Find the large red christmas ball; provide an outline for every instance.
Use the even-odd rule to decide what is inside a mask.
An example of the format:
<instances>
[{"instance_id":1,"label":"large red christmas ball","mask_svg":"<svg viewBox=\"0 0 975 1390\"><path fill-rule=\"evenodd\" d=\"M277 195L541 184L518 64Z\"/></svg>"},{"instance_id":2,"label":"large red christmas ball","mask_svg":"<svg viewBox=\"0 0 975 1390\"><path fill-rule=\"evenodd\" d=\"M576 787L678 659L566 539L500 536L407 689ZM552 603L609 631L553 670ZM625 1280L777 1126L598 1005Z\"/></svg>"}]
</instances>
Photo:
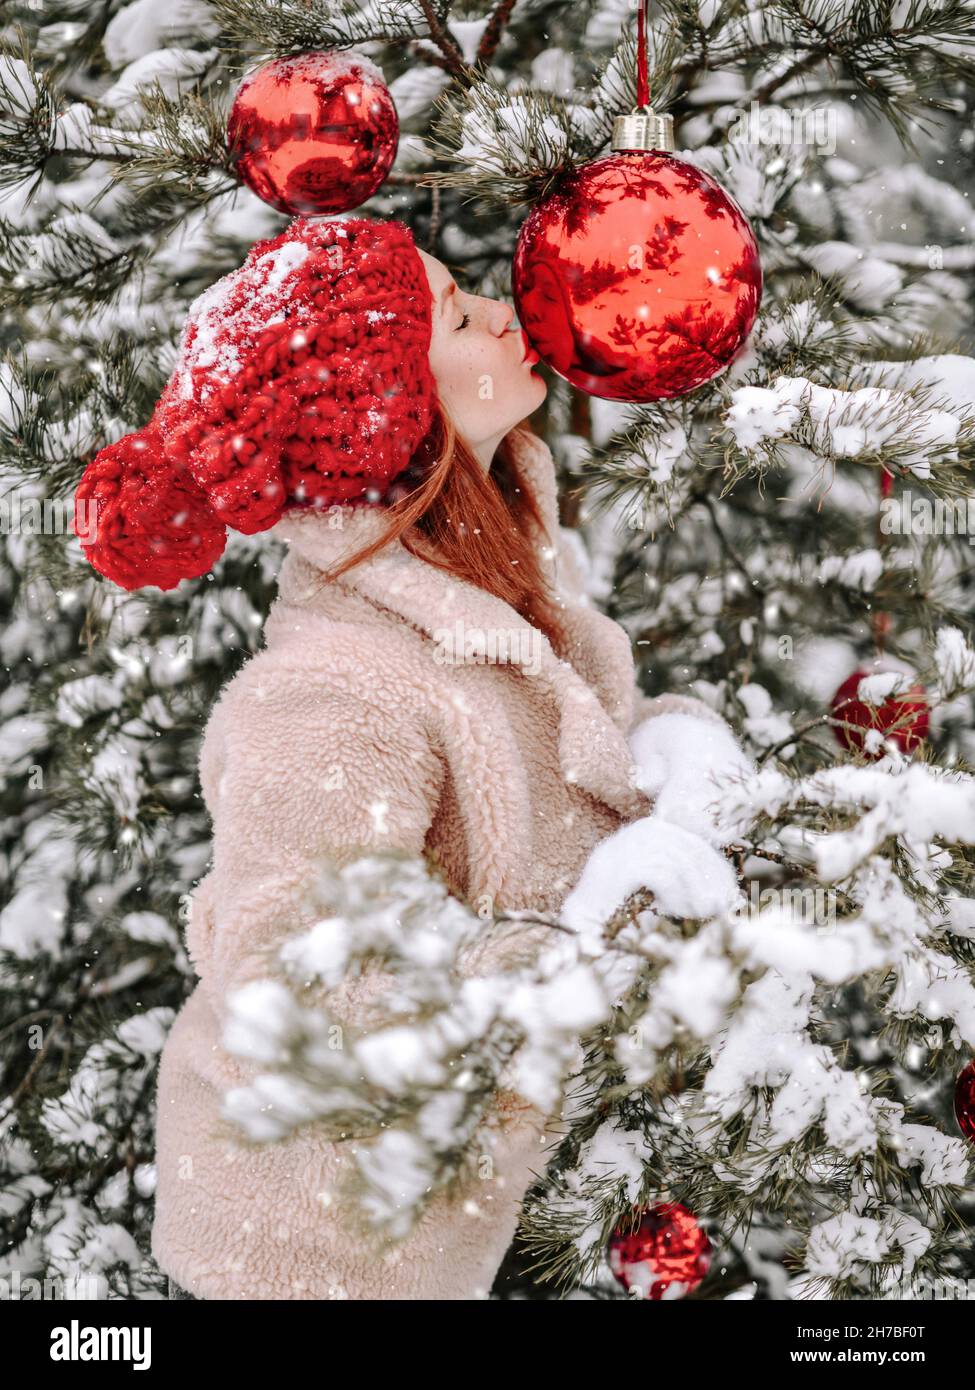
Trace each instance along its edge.
<instances>
[{"instance_id":1,"label":"large red christmas ball","mask_svg":"<svg viewBox=\"0 0 975 1390\"><path fill-rule=\"evenodd\" d=\"M927 736L929 729L929 707L924 687L916 682L906 690L898 691L879 704L872 704L858 697L859 682L866 677L901 670L901 666L879 659L870 668L857 670L841 684L831 702L831 715L844 723L832 726L838 743L847 750L863 752L866 757L875 759L883 756L883 747L872 750L865 747L865 735L868 730L878 730L906 753L910 752Z\"/></svg>"},{"instance_id":2,"label":"large red christmas ball","mask_svg":"<svg viewBox=\"0 0 975 1390\"><path fill-rule=\"evenodd\" d=\"M552 193L533 209L520 231L513 263L513 293L520 323L540 357L558 374L589 395L618 401L643 402L680 396L721 374L742 350L757 315L763 287L758 245L750 225L731 197L704 171L664 153L618 152L563 175Z\"/></svg>"},{"instance_id":3,"label":"large red christmas ball","mask_svg":"<svg viewBox=\"0 0 975 1390\"><path fill-rule=\"evenodd\" d=\"M399 137L398 115L380 69L366 57L338 52L310 52L268 61L243 80L234 98L227 130L230 155L240 179L259 197L282 212L308 215L343 212L361 205L380 187L395 159Z\"/></svg>"},{"instance_id":4,"label":"large red christmas ball","mask_svg":"<svg viewBox=\"0 0 975 1390\"><path fill-rule=\"evenodd\" d=\"M627 1290L638 1289L644 1298L658 1300L678 1298L695 1289L704 1279L710 1264L711 1246L693 1214L680 1203L662 1203L646 1209L636 1229L630 1229L628 1220L621 1223L610 1237L608 1260L613 1274Z\"/></svg>"},{"instance_id":5,"label":"large red christmas ball","mask_svg":"<svg viewBox=\"0 0 975 1390\"><path fill-rule=\"evenodd\" d=\"M968 1063L962 1070L957 1078L954 1099L955 1116L960 1129L968 1140L975 1142L975 1060Z\"/></svg>"}]
</instances>

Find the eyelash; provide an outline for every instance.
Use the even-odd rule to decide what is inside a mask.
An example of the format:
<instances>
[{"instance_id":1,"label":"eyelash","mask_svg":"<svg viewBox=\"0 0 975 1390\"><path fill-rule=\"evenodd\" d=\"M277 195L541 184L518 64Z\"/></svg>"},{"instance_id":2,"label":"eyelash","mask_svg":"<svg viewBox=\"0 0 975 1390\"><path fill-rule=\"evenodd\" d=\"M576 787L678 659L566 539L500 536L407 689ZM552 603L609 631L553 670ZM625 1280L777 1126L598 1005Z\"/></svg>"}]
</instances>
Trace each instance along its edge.
<instances>
[{"instance_id":1,"label":"eyelash","mask_svg":"<svg viewBox=\"0 0 975 1390\"><path fill-rule=\"evenodd\" d=\"M469 324L470 320L469 315L464 312L462 322L454 331L459 331L464 328Z\"/></svg>"}]
</instances>

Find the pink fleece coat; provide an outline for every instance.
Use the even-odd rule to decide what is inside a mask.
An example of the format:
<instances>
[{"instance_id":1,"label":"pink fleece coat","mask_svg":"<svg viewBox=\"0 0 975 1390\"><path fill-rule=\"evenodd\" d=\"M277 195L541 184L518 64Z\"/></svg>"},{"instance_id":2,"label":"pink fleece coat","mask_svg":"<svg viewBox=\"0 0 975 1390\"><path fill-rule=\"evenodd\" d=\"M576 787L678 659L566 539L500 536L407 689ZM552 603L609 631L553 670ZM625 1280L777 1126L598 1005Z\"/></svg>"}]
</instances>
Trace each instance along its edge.
<instances>
[{"instance_id":1,"label":"pink fleece coat","mask_svg":"<svg viewBox=\"0 0 975 1390\"><path fill-rule=\"evenodd\" d=\"M676 708L716 717L694 697L639 695L628 636L587 601L558 519L554 463L544 442L516 435L519 461L546 521L538 549L565 603L558 651L505 602L416 558L397 541L335 582L322 585L321 570L374 537L385 521L381 509L343 507L334 513L288 512L273 530L289 543L263 646L223 689L207 723L200 756L201 783L213 827L213 864L192 895L186 946L200 981L176 1017L161 1056L157 1090L157 1186L151 1251L164 1272L204 1299L485 1299L517 1226L522 1200L558 1134L557 1115L546 1116L510 1090L497 1092L490 1179L478 1178L454 1199L435 1198L411 1237L398 1246L368 1249L347 1228L332 1194L355 1141L327 1142L309 1125L282 1141L255 1146L241 1141L219 1112L225 1090L249 1082L260 1068L227 1052L220 1044L228 991L265 972L264 949L307 925L297 905L323 853L341 865L368 848L393 847L428 856L456 894L503 909L558 910L597 842L653 805L635 786L626 735L636 721ZM445 663L442 634L458 625L506 635L489 662ZM329 1009L345 1023L368 1025L380 975L353 981L328 996ZM464 959L464 974L481 973L500 959L490 937ZM524 948L538 945L547 928L525 926Z\"/></svg>"}]
</instances>

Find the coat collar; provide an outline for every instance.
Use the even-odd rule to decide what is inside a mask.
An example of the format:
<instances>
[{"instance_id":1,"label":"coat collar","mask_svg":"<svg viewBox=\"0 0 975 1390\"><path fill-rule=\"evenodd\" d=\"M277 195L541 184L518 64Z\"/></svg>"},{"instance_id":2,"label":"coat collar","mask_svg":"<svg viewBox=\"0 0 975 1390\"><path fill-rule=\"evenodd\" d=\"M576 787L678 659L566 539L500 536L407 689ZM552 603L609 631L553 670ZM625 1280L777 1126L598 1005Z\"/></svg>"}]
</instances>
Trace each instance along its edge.
<instances>
[{"instance_id":1,"label":"coat collar","mask_svg":"<svg viewBox=\"0 0 975 1390\"><path fill-rule=\"evenodd\" d=\"M581 599L563 593L559 580L559 523L554 460L546 443L526 430L515 430L511 438L519 471L532 489L545 529L536 533L536 549L560 599L560 648L572 661L558 655L546 637L505 601L412 555L398 539L334 581L337 586L357 592L378 607L391 611L437 642L462 622L464 630L506 635L492 650L492 657L524 671L525 679L541 681L557 705L560 717L559 754L563 777L627 816L647 812L650 803L635 785L635 768L625 736L633 719L636 691L631 646L625 630ZM345 504L321 512L291 508L269 531L290 546L278 580L279 594L285 603L306 603L321 582L315 572L330 567L378 537L387 524L383 507Z\"/></svg>"}]
</instances>

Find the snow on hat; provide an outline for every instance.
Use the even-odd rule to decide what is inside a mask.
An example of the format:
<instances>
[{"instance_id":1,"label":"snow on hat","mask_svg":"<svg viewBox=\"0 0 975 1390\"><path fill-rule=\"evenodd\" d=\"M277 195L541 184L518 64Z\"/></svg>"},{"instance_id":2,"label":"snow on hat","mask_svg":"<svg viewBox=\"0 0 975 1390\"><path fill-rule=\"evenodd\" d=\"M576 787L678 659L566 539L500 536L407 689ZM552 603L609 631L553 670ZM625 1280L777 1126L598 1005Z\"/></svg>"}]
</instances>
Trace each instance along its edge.
<instances>
[{"instance_id":1,"label":"snow on hat","mask_svg":"<svg viewBox=\"0 0 975 1390\"><path fill-rule=\"evenodd\" d=\"M101 450L87 466L76 491L74 529L92 566L129 591L150 584L166 590L208 571L224 551L227 526L249 535L272 527L286 508L381 500L392 481L406 469L433 421L436 391L428 361L433 316L429 283L410 230L402 221L297 218L277 236L253 244L243 265L216 282L192 303L179 346L176 366L147 425ZM79 527L78 516L91 517L92 524Z\"/></svg>"}]
</instances>

